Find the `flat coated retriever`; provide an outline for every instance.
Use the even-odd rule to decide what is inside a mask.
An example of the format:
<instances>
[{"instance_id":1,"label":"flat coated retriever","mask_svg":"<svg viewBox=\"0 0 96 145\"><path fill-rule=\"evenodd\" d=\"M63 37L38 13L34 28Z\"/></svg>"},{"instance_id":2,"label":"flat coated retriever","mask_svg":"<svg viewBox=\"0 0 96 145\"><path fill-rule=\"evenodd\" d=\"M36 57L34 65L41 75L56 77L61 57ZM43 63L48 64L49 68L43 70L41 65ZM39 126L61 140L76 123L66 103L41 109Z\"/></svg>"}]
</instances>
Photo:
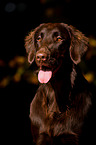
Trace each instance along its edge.
<instances>
[{"instance_id":1,"label":"flat coated retriever","mask_svg":"<svg viewBox=\"0 0 96 145\"><path fill-rule=\"evenodd\" d=\"M40 83L40 87L38 89L36 94L31 103L30 108L30 115L32 131L33 138L34 142L38 145L78 145L80 141L79 140L80 136L82 133L82 128L86 119L88 113L92 105L91 97L91 93L90 93L88 84L81 73L77 65L81 60L82 55L86 52L88 45L88 39L80 31L75 29L73 26L69 26L63 23L46 23L39 26L34 30L30 32L28 36L26 36L25 41L25 47L28 54L28 60L31 65L34 61L38 69L38 79Z\"/></svg>"}]
</instances>

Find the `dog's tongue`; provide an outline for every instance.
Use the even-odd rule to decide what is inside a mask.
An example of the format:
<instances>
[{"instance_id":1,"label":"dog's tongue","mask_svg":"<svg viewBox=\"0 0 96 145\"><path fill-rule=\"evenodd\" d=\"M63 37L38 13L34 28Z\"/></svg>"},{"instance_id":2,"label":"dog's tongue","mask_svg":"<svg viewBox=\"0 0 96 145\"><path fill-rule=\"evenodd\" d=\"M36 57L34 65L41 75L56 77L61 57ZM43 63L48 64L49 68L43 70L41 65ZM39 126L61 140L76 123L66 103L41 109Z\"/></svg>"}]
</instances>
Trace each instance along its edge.
<instances>
[{"instance_id":1,"label":"dog's tongue","mask_svg":"<svg viewBox=\"0 0 96 145\"><path fill-rule=\"evenodd\" d=\"M40 83L46 83L51 79L52 75L52 71L46 71L40 70L38 74L38 79Z\"/></svg>"}]
</instances>

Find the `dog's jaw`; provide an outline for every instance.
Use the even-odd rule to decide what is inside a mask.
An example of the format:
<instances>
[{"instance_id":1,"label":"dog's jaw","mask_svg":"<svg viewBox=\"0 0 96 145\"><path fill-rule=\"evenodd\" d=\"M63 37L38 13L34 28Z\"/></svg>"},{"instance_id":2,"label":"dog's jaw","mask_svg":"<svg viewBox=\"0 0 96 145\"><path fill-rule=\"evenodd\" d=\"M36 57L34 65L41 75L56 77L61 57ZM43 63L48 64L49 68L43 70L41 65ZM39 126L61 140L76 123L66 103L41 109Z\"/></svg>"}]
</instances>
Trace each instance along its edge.
<instances>
[{"instance_id":1,"label":"dog's jaw","mask_svg":"<svg viewBox=\"0 0 96 145\"><path fill-rule=\"evenodd\" d=\"M59 65L57 67L53 67L53 69L51 65L51 67L46 65L44 68L44 66L40 66L40 69L38 73L38 81L41 83L48 83L53 76L54 78L54 76L56 73L60 68L62 64L62 61L60 61Z\"/></svg>"}]
</instances>

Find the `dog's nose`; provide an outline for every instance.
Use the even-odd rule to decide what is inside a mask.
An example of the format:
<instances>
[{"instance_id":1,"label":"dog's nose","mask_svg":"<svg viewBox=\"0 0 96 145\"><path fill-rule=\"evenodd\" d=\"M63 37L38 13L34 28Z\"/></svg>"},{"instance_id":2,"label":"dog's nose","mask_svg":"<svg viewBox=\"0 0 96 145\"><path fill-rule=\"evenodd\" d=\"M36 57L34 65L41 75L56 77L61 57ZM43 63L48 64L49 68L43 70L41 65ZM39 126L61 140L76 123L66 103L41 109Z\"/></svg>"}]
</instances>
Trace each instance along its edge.
<instances>
[{"instance_id":1,"label":"dog's nose","mask_svg":"<svg viewBox=\"0 0 96 145\"><path fill-rule=\"evenodd\" d=\"M46 61L47 59L47 54L45 53L37 53L36 55L36 59L38 62L42 61Z\"/></svg>"}]
</instances>

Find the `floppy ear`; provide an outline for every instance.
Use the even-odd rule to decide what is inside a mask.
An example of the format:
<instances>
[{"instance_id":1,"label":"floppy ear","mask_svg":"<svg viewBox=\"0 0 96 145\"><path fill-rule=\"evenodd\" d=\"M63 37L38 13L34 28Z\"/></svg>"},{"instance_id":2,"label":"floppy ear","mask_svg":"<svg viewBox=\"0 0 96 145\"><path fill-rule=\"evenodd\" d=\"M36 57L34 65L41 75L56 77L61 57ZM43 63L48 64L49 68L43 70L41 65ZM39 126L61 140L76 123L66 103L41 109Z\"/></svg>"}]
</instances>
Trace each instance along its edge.
<instances>
[{"instance_id":1,"label":"floppy ear","mask_svg":"<svg viewBox=\"0 0 96 145\"><path fill-rule=\"evenodd\" d=\"M32 31L28 34L29 35L25 37L25 45L26 51L28 54L28 62L31 64L34 60L36 52L36 50L34 44L34 35L35 31L32 32Z\"/></svg>"},{"instance_id":2,"label":"floppy ear","mask_svg":"<svg viewBox=\"0 0 96 145\"><path fill-rule=\"evenodd\" d=\"M78 30L76 30L73 26L69 26L69 27L71 38L70 52L70 56L72 60L75 64L78 64L81 60L82 55L87 51L88 43L88 38L83 35L85 34L83 34Z\"/></svg>"}]
</instances>

